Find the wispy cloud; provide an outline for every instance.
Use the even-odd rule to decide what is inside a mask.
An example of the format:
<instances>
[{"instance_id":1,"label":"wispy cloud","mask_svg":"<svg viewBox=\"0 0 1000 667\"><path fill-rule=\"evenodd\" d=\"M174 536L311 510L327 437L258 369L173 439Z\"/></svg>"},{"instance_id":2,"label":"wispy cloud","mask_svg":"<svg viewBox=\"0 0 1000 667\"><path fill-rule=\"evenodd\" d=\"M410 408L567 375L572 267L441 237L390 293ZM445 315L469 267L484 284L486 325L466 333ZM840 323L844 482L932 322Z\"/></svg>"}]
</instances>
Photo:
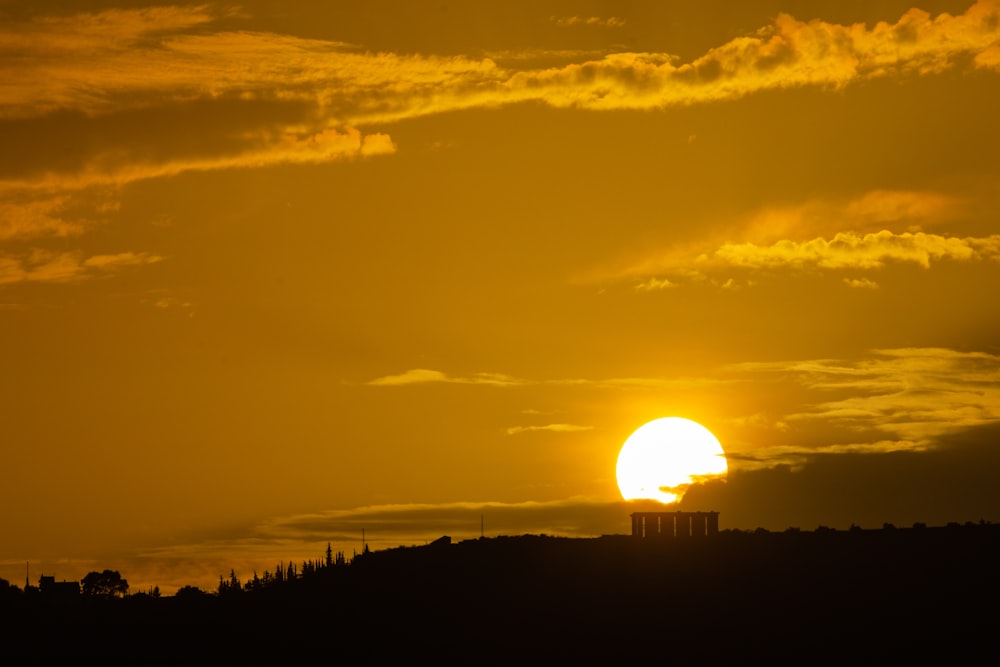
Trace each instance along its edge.
<instances>
[{"instance_id":1,"label":"wispy cloud","mask_svg":"<svg viewBox=\"0 0 1000 667\"><path fill-rule=\"evenodd\" d=\"M364 136L356 129L350 128L342 132L330 128L300 136L293 133L283 133L276 136L247 137L247 147L226 154L207 157L179 156L153 162L120 154L128 149L117 148L118 156L113 159L107 155L97 154L73 176L61 175L4 183L8 187L59 187L69 189L79 189L96 185L122 185L136 181L177 175L186 172L269 166L283 164L312 164L328 162L333 160L391 153L395 151L395 146L387 135L377 133Z\"/></svg>"},{"instance_id":2,"label":"wispy cloud","mask_svg":"<svg viewBox=\"0 0 1000 667\"><path fill-rule=\"evenodd\" d=\"M87 269L95 269L101 271L109 271L120 267L129 266L133 266L158 262L162 260L162 257L146 253L125 252L111 255L95 255L87 258L82 261L82 266Z\"/></svg>"},{"instance_id":3,"label":"wispy cloud","mask_svg":"<svg viewBox=\"0 0 1000 667\"><path fill-rule=\"evenodd\" d=\"M594 426L587 426L563 423L553 423L553 424L529 426L520 426L510 427L505 430L508 435L514 435L523 433L538 432L543 431L564 433L586 431L594 430Z\"/></svg>"},{"instance_id":4,"label":"wispy cloud","mask_svg":"<svg viewBox=\"0 0 1000 667\"><path fill-rule=\"evenodd\" d=\"M263 131L257 136L244 133L241 139L243 146L231 146L229 152L210 156L169 154L169 148L157 160L144 156L145 148L120 144L97 150L77 163L71 172L48 171L0 180L0 206L17 214L0 229L10 236L27 236L53 230L65 235L71 232L62 230L53 213L67 205L67 193L97 186L115 187L142 180L173 176L186 172L269 166L284 164L312 164L395 152L395 146L387 135L377 133L365 135L352 127L342 131L327 129L301 135L290 132L271 133Z\"/></svg>"},{"instance_id":5,"label":"wispy cloud","mask_svg":"<svg viewBox=\"0 0 1000 667\"><path fill-rule=\"evenodd\" d=\"M80 220L68 219L64 212L71 198L66 194L50 194L25 191L19 192L9 188L6 193L0 186L0 240L27 238L74 236L82 232L85 225Z\"/></svg>"},{"instance_id":6,"label":"wispy cloud","mask_svg":"<svg viewBox=\"0 0 1000 667\"><path fill-rule=\"evenodd\" d=\"M455 384L465 384L499 386L514 386L526 384L526 381L502 374L488 373L481 373L468 377L456 377L450 376L443 372L429 369L411 369L401 374L380 377L369 381L367 385L378 386L402 386L406 385L440 383Z\"/></svg>"},{"instance_id":7,"label":"wispy cloud","mask_svg":"<svg viewBox=\"0 0 1000 667\"><path fill-rule=\"evenodd\" d=\"M327 127L343 127L376 120L384 113L376 109L397 109L393 116L406 117L444 109L418 109L440 93L455 106L466 106L454 101L463 93L472 93L477 82L503 80L492 61L466 58L359 52L346 44L271 33L226 30L216 27L224 17L205 7L169 7L157 12L145 10L116 10L52 19L45 18L9 23L0 35L0 52L33 56L4 59L0 117L34 116L62 109L101 114L200 99L225 101L235 99L259 103L305 101L321 113ZM299 117L304 123L311 113Z\"/></svg>"},{"instance_id":8,"label":"wispy cloud","mask_svg":"<svg viewBox=\"0 0 1000 667\"><path fill-rule=\"evenodd\" d=\"M229 153L209 156L181 155L161 155L157 161L142 155L144 149L123 145L109 146L86 157L72 173L53 171L0 180L0 240L10 239L41 240L52 238L78 236L98 224L116 209L121 186L148 179L175 176L185 172L273 166L281 164L315 164L339 160L361 158L395 152L395 146L387 135L379 133L364 135L351 127L342 132L330 129L307 135L283 134L254 137L244 135L245 146Z\"/></svg>"},{"instance_id":9,"label":"wispy cloud","mask_svg":"<svg viewBox=\"0 0 1000 667\"><path fill-rule=\"evenodd\" d=\"M549 21L559 27L567 27L584 26L614 28L620 28L626 25L626 20L618 17L600 17L592 16L588 17L574 16L561 17L551 16Z\"/></svg>"},{"instance_id":10,"label":"wispy cloud","mask_svg":"<svg viewBox=\"0 0 1000 667\"><path fill-rule=\"evenodd\" d=\"M741 364L730 369L739 373L768 374L790 377L819 399L809 403L800 411L783 416L782 421L788 425L820 423L853 431L889 434L908 449L934 446L945 436L972 428L1000 422L1000 356L981 352L964 352L941 348L899 348L873 351L872 356L859 361L821 360L779 363L757 363ZM823 394L838 394L836 398L825 400L818 398Z\"/></svg>"},{"instance_id":11,"label":"wispy cloud","mask_svg":"<svg viewBox=\"0 0 1000 667\"><path fill-rule=\"evenodd\" d=\"M666 289L676 287L677 284L665 278L652 278L635 285L635 291L653 291Z\"/></svg>"},{"instance_id":12,"label":"wispy cloud","mask_svg":"<svg viewBox=\"0 0 1000 667\"><path fill-rule=\"evenodd\" d=\"M911 226L916 225L937 224L955 218L962 211L962 202L954 197L933 191L895 190L880 190L871 190L848 202L842 216L838 210L823 211L822 202L817 202L802 212L811 217L828 217L842 220L844 216L861 229L904 223Z\"/></svg>"},{"instance_id":13,"label":"wispy cloud","mask_svg":"<svg viewBox=\"0 0 1000 667\"><path fill-rule=\"evenodd\" d=\"M866 278L844 278L843 281L848 287L859 289L878 289L878 283Z\"/></svg>"},{"instance_id":14,"label":"wispy cloud","mask_svg":"<svg viewBox=\"0 0 1000 667\"><path fill-rule=\"evenodd\" d=\"M125 268L155 263L161 261L162 257L146 252L127 252L110 255L94 255L87 257L78 252L54 252L37 249L28 254L19 256L0 255L0 285L24 282L70 282L96 277L104 273L110 273Z\"/></svg>"},{"instance_id":15,"label":"wispy cloud","mask_svg":"<svg viewBox=\"0 0 1000 667\"><path fill-rule=\"evenodd\" d=\"M594 379L586 378L525 379L498 373L481 373L464 377L451 376L444 372L430 369L412 369L400 374L383 376L364 383L371 386L398 386L443 383L510 387L543 385L589 387L593 388L627 390L644 390L674 388L686 388L716 384L725 381L711 378L685 377L630 377Z\"/></svg>"}]
</instances>

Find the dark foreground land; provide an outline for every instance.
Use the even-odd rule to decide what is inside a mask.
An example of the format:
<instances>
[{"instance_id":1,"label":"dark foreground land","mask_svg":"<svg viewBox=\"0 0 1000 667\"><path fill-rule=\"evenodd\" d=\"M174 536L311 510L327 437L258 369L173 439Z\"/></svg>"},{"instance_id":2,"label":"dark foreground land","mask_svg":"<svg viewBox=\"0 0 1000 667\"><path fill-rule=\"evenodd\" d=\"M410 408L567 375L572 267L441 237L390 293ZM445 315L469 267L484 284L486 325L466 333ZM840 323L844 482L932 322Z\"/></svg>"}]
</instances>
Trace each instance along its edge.
<instances>
[{"instance_id":1,"label":"dark foreground land","mask_svg":"<svg viewBox=\"0 0 1000 667\"><path fill-rule=\"evenodd\" d=\"M621 536L579 540L528 535L379 551L283 585L234 594L154 598L45 600L22 597L0 601L2 617L0 664L47 664L89 656L126 664L384 664L392 662L482 664L559 662L616 663L628 657L652 657L660 664L772 662L803 664L867 664L933 660L991 662L997 661L1000 526L988 524L934 528L768 533L725 532L715 537L683 542L649 542Z\"/></svg>"}]
</instances>

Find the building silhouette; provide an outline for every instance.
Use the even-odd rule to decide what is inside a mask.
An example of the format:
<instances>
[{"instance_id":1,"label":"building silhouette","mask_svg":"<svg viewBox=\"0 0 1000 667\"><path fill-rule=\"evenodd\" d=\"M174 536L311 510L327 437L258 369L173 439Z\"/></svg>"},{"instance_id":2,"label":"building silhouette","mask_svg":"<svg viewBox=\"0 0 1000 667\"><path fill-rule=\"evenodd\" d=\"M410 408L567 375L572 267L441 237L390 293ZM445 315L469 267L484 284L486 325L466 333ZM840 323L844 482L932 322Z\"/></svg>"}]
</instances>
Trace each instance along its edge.
<instances>
[{"instance_id":1,"label":"building silhouette","mask_svg":"<svg viewBox=\"0 0 1000 667\"><path fill-rule=\"evenodd\" d=\"M41 575L39 582L39 589L41 594L50 597L59 598L78 597L81 592L80 583L75 581L56 581L54 576Z\"/></svg>"},{"instance_id":2,"label":"building silhouette","mask_svg":"<svg viewBox=\"0 0 1000 667\"><path fill-rule=\"evenodd\" d=\"M635 512L630 515L632 520L632 537L647 539L676 539L699 538L718 535L718 520L719 512L693 512L675 511L673 512Z\"/></svg>"}]
</instances>

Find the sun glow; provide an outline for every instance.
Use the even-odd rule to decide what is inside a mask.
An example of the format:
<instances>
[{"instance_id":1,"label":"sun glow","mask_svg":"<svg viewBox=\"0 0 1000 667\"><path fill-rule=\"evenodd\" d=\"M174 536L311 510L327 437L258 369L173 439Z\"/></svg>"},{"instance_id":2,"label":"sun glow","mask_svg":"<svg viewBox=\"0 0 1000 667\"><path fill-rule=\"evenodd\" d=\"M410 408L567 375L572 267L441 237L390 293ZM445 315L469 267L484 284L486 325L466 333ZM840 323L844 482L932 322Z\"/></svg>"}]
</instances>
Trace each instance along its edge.
<instances>
[{"instance_id":1,"label":"sun glow","mask_svg":"<svg viewBox=\"0 0 1000 667\"><path fill-rule=\"evenodd\" d=\"M717 438L707 429L694 421L677 417L667 417L648 422L632 433L622 446L617 460L616 473L619 488L624 500L651 499L666 503L678 502L691 485L712 479L725 477L728 467L723 449Z\"/></svg>"}]
</instances>

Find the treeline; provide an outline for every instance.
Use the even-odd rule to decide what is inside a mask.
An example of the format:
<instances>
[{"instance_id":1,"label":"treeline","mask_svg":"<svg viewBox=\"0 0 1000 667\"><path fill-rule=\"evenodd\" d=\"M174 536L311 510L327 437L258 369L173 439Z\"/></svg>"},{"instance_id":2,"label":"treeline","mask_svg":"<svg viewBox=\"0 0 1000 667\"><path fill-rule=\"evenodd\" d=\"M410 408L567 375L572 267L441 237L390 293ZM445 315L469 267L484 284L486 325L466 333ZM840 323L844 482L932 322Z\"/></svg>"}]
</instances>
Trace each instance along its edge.
<instances>
[{"instance_id":1,"label":"treeline","mask_svg":"<svg viewBox=\"0 0 1000 667\"><path fill-rule=\"evenodd\" d=\"M176 592L175 597L189 600L204 597L216 596L222 598L229 598L243 594L277 589L302 582L330 581L337 571L346 568L350 562L342 551L334 552L329 542L324 557L311 560L305 560L299 565L292 561L278 563L273 571L265 570L261 575L254 571L251 577L242 582L232 568L228 578L220 576L217 588L213 593L192 585L185 585ZM47 601L64 601L78 598L102 600L134 598L139 599L161 599L159 585L140 591L131 592L128 581L117 570L105 569L101 571L91 571L80 581L55 581L54 577L41 575L38 586L28 585L23 589L0 577L0 601L24 598L31 599L37 598ZM364 553L369 553L366 545Z\"/></svg>"},{"instance_id":2,"label":"treeline","mask_svg":"<svg viewBox=\"0 0 1000 667\"><path fill-rule=\"evenodd\" d=\"M309 582L318 580L329 579L334 572L349 565L343 551L333 553L332 546L329 542L324 557L316 560L304 560L298 568L293 561L277 563L273 573L266 569L260 576L255 570L253 576L242 582L232 568L228 580L220 575L218 587L215 594L221 597L228 597L276 588L299 581ZM177 596L198 595L196 588L188 586L179 590Z\"/></svg>"}]
</instances>

